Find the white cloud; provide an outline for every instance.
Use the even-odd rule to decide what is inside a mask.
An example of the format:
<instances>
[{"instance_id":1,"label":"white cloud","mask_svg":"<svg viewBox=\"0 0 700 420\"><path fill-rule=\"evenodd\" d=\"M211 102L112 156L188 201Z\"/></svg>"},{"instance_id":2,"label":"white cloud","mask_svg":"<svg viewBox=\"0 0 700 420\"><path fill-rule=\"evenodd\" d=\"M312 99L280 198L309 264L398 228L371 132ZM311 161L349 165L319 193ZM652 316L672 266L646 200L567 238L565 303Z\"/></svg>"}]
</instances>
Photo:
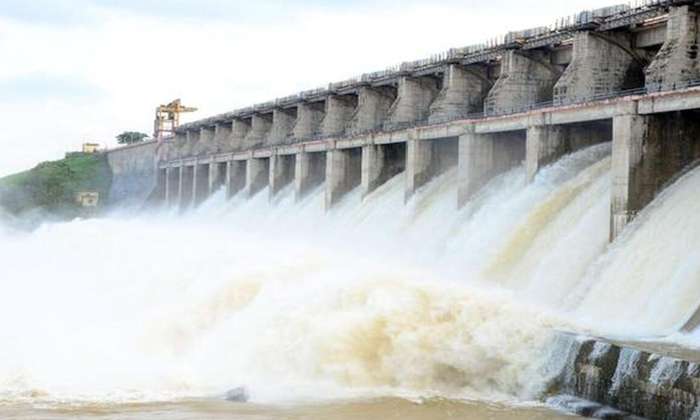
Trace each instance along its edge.
<instances>
[{"instance_id":1,"label":"white cloud","mask_svg":"<svg viewBox=\"0 0 700 420\"><path fill-rule=\"evenodd\" d=\"M297 2L241 2L217 0L164 2L142 0L138 2L97 1L77 0L43 3L48 8L40 13L36 7L5 9L6 1L0 0L0 23L4 37L0 39L0 98L6 98L0 104L0 176L34 165L38 161L60 157L64 151L78 148L84 140L114 145L114 136L124 130L151 131L153 107L181 96L185 104L200 107L195 119L283 96L442 51L449 48L477 43L511 30L551 23L555 18L587 8L610 4L605 1L574 1L562 4L539 0L532 1L496 0L489 2L445 0L432 2L367 0L351 4L316 0ZM64 12L84 6L80 15ZM44 89L37 81L37 75L44 77ZM13 87L2 83L13 80L19 81ZM170 6L170 13L158 13ZM27 5L42 5L34 0Z\"/></svg>"}]
</instances>

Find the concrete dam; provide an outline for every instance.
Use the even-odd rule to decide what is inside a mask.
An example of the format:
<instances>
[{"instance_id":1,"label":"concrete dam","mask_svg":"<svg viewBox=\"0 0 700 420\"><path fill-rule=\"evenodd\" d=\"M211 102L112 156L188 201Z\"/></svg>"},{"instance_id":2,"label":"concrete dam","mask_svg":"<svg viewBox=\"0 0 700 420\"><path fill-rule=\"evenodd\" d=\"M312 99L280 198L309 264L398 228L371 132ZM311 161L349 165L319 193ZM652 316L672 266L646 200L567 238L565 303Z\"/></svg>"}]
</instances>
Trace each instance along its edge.
<instances>
[{"instance_id":1,"label":"concrete dam","mask_svg":"<svg viewBox=\"0 0 700 420\"><path fill-rule=\"evenodd\" d=\"M485 44L453 49L438 55L179 126L174 136L107 152L115 177L113 200L153 203L186 223L221 230L186 246L155 226L155 236L168 237L173 244L160 243L181 271L192 269L178 263L203 250L197 276L217 308L246 308L262 319L234 312L223 330L256 344L246 350L272 365L285 357L262 354L283 341L284 353L305 378L320 376L349 387L358 384L447 393L467 389L524 401L539 400L596 418L700 419L700 356L696 326L700 323L700 218L700 58L700 1L644 1L633 6L617 6L576 14L551 26L512 32ZM399 282L387 267L373 273L378 257L399 262L401 277L429 273L468 283L473 289ZM219 265L237 273L250 263L257 274L245 273L236 284L221 286ZM260 372L242 364L251 354L235 349L236 360L223 359L258 381ZM220 321L198 302L187 301L201 326ZM308 274L327 265L340 274L327 284ZM238 265L211 257L216 249L247 258ZM220 330L207 339L224 347L232 342ZM271 332L261 339L243 326L249 322ZM198 336L184 320L172 335ZM250 230L274 237L263 246L251 239ZM236 240L218 222L236 226ZM297 245L301 251L276 243L280 237ZM373 258L352 259L361 248ZM308 244L327 245L332 256ZM297 358L313 354L318 365ZM291 279L280 287L274 275ZM543 348L548 355L543 361L536 356ZM308 342L289 339L309 334ZM281 263L268 272L270 259ZM250 295L266 301L257 307Z\"/></svg>"}]
</instances>

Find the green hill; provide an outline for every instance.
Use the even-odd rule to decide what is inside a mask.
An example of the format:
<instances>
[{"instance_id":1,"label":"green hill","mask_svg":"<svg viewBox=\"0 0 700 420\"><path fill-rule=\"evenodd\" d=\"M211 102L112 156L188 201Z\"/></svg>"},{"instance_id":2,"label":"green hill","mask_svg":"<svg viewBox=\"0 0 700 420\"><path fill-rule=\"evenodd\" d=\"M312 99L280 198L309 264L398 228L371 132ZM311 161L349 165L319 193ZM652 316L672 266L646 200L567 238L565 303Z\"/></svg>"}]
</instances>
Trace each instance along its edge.
<instances>
[{"instance_id":1,"label":"green hill","mask_svg":"<svg viewBox=\"0 0 700 420\"><path fill-rule=\"evenodd\" d=\"M71 218L85 214L85 209L76 202L76 194L80 192L95 191L99 192L101 204L106 199L111 182L112 174L105 157L99 154L83 155L79 154L66 157L61 160L41 163L32 169L27 171L0 178L0 207L13 216L42 215L63 219Z\"/></svg>"}]
</instances>

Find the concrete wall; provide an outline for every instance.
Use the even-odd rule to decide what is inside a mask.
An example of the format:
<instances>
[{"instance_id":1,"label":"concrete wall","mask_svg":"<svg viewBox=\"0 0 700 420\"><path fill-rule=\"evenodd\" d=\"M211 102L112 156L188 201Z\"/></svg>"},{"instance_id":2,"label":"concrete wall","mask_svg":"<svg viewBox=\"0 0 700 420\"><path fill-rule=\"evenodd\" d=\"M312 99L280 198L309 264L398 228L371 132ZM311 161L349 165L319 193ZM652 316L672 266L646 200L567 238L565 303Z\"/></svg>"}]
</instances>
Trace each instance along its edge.
<instances>
[{"instance_id":1,"label":"concrete wall","mask_svg":"<svg viewBox=\"0 0 700 420\"><path fill-rule=\"evenodd\" d=\"M308 139L315 135L320 134L322 122L325 116L325 101L320 102L315 102L311 103L303 102L298 105L297 113L297 117L292 130L292 136L296 139Z\"/></svg>"},{"instance_id":2,"label":"concrete wall","mask_svg":"<svg viewBox=\"0 0 700 420\"><path fill-rule=\"evenodd\" d=\"M358 97L355 95L332 95L327 98L325 108L325 115L321 124L321 134L327 136L332 136L341 135L345 133L348 126L358 105Z\"/></svg>"},{"instance_id":3,"label":"concrete wall","mask_svg":"<svg viewBox=\"0 0 700 420\"><path fill-rule=\"evenodd\" d=\"M417 140L409 141L407 145L406 160L406 173L405 200L408 201L415 193L420 188L426 184L432 179L458 164L458 155L459 141L457 137L426 140Z\"/></svg>"},{"instance_id":4,"label":"concrete wall","mask_svg":"<svg viewBox=\"0 0 700 420\"><path fill-rule=\"evenodd\" d=\"M403 124L421 121L427 121L430 113L430 106L438 95L441 83L435 77L402 77L399 80L397 97L388 112L385 127L399 126Z\"/></svg>"},{"instance_id":5,"label":"concrete wall","mask_svg":"<svg viewBox=\"0 0 700 420\"><path fill-rule=\"evenodd\" d=\"M483 110L483 102L486 95L492 86L488 79L486 66L474 66L462 67L454 64L449 66L444 75L443 87L438 96L430 107L430 122L436 122L463 117Z\"/></svg>"},{"instance_id":6,"label":"concrete wall","mask_svg":"<svg viewBox=\"0 0 700 420\"><path fill-rule=\"evenodd\" d=\"M157 182L156 163L158 142L152 141L115 149L105 152L109 166L112 172L112 182L108 199L109 204L113 206L141 206L146 202L156 187Z\"/></svg>"},{"instance_id":7,"label":"concrete wall","mask_svg":"<svg viewBox=\"0 0 700 420\"><path fill-rule=\"evenodd\" d=\"M315 188L319 186L325 181L326 173L326 153L322 152L312 153L304 152L296 155L295 165L296 164L294 181L295 185L295 201L300 201L308 195Z\"/></svg>"},{"instance_id":8,"label":"concrete wall","mask_svg":"<svg viewBox=\"0 0 700 420\"><path fill-rule=\"evenodd\" d=\"M341 149L331 150L327 152L326 163L326 209L330 209L342 200L344 196L351 191L361 183L362 166L362 151L358 148L353 148L349 149Z\"/></svg>"},{"instance_id":9,"label":"concrete wall","mask_svg":"<svg viewBox=\"0 0 700 420\"><path fill-rule=\"evenodd\" d=\"M267 138L273 123L273 114L257 114L252 116L251 121L250 128L243 140L242 145L243 149L248 149L262 146Z\"/></svg>"},{"instance_id":10,"label":"concrete wall","mask_svg":"<svg viewBox=\"0 0 700 420\"><path fill-rule=\"evenodd\" d=\"M383 145L367 145L362 148L362 177L361 181L362 191L362 197L365 197L393 177L403 172L406 167L406 143L394 143Z\"/></svg>"},{"instance_id":11,"label":"concrete wall","mask_svg":"<svg viewBox=\"0 0 700 420\"><path fill-rule=\"evenodd\" d=\"M377 88L367 87L361 87L359 94L358 105L348 125L347 130L348 133L359 133L378 129L382 128L383 124L392 105L396 99L396 89L390 87L385 86Z\"/></svg>"},{"instance_id":12,"label":"concrete wall","mask_svg":"<svg viewBox=\"0 0 700 420\"><path fill-rule=\"evenodd\" d=\"M278 108L273 111L272 118L272 124L267 135L266 143L271 145L283 143L287 140L292 138L293 134L292 132L297 116L297 108L292 108L286 109Z\"/></svg>"}]
</instances>

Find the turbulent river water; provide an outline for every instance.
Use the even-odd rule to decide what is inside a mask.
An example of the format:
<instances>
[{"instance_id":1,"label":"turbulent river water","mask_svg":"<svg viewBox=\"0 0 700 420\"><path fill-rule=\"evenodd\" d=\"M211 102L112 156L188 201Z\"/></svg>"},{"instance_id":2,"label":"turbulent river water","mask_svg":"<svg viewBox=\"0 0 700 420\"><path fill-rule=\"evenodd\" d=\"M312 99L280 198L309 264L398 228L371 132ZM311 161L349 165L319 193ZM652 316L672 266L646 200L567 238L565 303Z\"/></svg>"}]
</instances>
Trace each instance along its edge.
<instances>
[{"instance_id":1,"label":"turbulent river water","mask_svg":"<svg viewBox=\"0 0 700 420\"><path fill-rule=\"evenodd\" d=\"M700 170L692 171L663 193L612 246L607 246L611 184L609 145L600 145L575 153L543 169L532 183L526 184L522 166L497 177L462 209L456 209L456 169L448 170L404 205L402 176L395 177L364 200L355 190L333 211L325 213L322 187L297 204L290 186L269 203L266 189L250 200L216 194L197 209L181 214L173 210L43 225L29 234L0 226L0 417L36 418L299 419L555 419L567 416L539 404L558 363L550 358L554 332L560 329L627 338L664 337L695 344L695 336L676 333L698 307L700 285ZM225 391L242 386L249 390L249 404L222 402Z\"/></svg>"}]
</instances>

